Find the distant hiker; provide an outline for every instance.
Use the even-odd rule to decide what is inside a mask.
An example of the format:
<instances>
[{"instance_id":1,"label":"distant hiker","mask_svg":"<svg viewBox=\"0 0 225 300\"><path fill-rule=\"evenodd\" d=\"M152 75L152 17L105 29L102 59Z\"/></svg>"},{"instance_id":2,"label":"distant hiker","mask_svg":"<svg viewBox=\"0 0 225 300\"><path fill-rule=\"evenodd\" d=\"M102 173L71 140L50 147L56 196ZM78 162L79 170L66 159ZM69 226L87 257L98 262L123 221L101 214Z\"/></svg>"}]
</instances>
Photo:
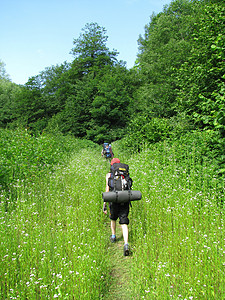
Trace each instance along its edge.
<instances>
[{"instance_id":1,"label":"distant hiker","mask_svg":"<svg viewBox=\"0 0 225 300\"><path fill-rule=\"evenodd\" d=\"M116 222L119 217L119 224L121 224L124 241L124 256L128 256L129 254L128 233L128 227L129 221L128 217L129 211L129 207L130 203L129 202L123 203L116 203L110 202L109 204L110 214L109 216L111 220L111 230L112 234L110 237L110 239L112 243L116 241ZM114 166L123 165L124 167L124 164L120 164L120 160L117 158L113 158L111 161L111 166L110 171L106 176L106 192L108 192L114 190L114 187L112 187L111 181L113 182L112 176L113 172L113 168ZM103 207L103 211L106 215L107 213L107 206L106 202L104 202ZM131 182L130 186L132 184L132 180L130 179Z\"/></svg>"},{"instance_id":2,"label":"distant hiker","mask_svg":"<svg viewBox=\"0 0 225 300\"><path fill-rule=\"evenodd\" d=\"M114 156L112 149L111 144L107 143L105 143L104 142L103 147L101 154L103 156L107 159L112 159Z\"/></svg>"}]
</instances>

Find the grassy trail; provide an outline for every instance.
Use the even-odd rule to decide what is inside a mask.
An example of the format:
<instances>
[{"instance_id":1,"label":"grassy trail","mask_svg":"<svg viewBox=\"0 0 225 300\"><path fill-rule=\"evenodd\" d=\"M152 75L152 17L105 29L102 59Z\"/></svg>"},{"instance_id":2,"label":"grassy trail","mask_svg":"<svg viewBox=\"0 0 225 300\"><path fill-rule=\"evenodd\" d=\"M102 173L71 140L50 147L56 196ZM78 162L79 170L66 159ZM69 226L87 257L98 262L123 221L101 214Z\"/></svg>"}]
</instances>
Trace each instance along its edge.
<instances>
[{"instance_id":1,"label":"grassy trail","mask_svg":"<svg viewBox=\"0 0 225 300\"><path fill-rule=\"evenodd\" d=\"M151 299L224 299L225 291L224 279L225 247L224 207L218 206L224 199L224 185L222 191L213 175L213 169L197 164L195 155L188 158L182 163L174 150L162 144L162 149L146 152L128 159L119 155L122 161L131 166L130 171L134 184L133 188L142 191L143 200L135 202L130 212L129 239L133 255L127 257L123 257L123 241L121 228L117 224L117 242L113 244L109 242L110 228L110 220L102 212L103 203L101 194L105 189L105 175L109 170L110 165L99 157L99 149L83 148L76 152L67 165L58 165L56 169L32 178L32 184L26 185L22 181L18 181L16 186L17 196L15 203L4 198L3 193L0 203L0 233L1 237L0 252L0 299L102 299L106 300L117 299L128 300ZM8 206L6 212L5 202Z\"/></svg>"},{"instance_id":2,"label":"grassy trail","mask_svg":"<svg viewBox=\"0 0 225 300\"><path fill-rule=\"evenodd\" d=\"M131 286L132 286L131 276L130 276L133 265L133 257L131 251L130 255L125 257L123 254L123 250L124 244L122 230L121 226L119 225L119 221L117 221L116 227L117 235L116 233L117 239L115 243L109 242L108 250L107 255L109 260L110 270L109 279L110 277L110 282L108 282L108 290L103 297L104 300L127 300L136 299L132 292ZM110 226L110 221L107 221L107 227L106 234L108 234L108 240L111 233Z\"/></svg>"},{"instance_id":3,"label":"grassy trail","mask_svg":"<svg viewBox=\"0 0 225 300\"><path fill-rule=\"evenodd\" d=\"M109 291L105 294L103 299L111 300L115 300L119 299L121 300L136 299L131 295L130 283L131 285L130 271L132 268L133 260L132 253L128 257L123 256L123 247L124 245L121 227L117 223L117 239L116 243L111 243L108 250L108 254L110 258L111 264L111 271L110 275L111 281L109 285Z\"/></svg>"}]
</instances>

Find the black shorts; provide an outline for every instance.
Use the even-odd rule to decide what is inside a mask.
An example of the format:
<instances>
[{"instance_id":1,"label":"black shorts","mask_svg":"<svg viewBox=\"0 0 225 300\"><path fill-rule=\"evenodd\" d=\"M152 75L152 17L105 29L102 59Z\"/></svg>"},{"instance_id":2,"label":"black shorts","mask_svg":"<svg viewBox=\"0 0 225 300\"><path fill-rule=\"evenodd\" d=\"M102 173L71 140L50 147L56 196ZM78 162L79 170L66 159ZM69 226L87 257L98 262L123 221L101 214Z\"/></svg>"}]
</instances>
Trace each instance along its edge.
<instances>
[{"instance_id":1,"label":"black shorts","mask_svg":"<svg viewBox=\"0 0 225 300\"><path fill-rule=\"evenodd\" d=\"M109 216L111 220L115 220L116 221L119 217L119 224L129 224L128 213L129 215L129 202L125 203L109 203L110 213L110 215Z\"/></svg>"}]
</instances>

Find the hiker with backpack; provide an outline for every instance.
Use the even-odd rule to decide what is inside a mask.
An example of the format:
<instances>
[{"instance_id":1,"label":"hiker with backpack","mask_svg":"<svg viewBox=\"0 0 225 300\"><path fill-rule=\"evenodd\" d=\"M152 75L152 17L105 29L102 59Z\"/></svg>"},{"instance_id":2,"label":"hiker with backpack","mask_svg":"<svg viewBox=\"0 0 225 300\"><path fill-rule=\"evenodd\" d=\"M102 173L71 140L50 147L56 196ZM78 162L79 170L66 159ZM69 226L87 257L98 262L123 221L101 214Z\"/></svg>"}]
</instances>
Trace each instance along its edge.
<instances>
[{"instance_id":1,"label":"hiker with backpack","mask_svg":"<svg viewBox=\"0 0 225 300\"><path fill-rule=\"evenodd\" d=\"M102 153L101 151L101 156L103 156L107 159L112 159L114 156L114 154L112 150L111 144L107 143L105 143L101 146L103 146Z\"/></svg>"},{"instance_id":2,"label":"hiker with backpack","mask_svg":"<svg viewBox=\"0 0 225 300\"><path fill-rule=\"evenodd\" d=\"M119 217L119 223L121 226L123 235L124 243L124 256L128 256L129 254L128 234L128 230L129 218L128 219L130 202L129 201L124 203L109 202L109 208L110 212L109 216L111 220L111 229L112 235L111 233L110 239L112 243L116 242L116 222ZM107 193L111 191L117 191L130 190L132 185L132 180L129 176L129 166L125 164L122 164L118 158L112 158L111 163L110 172L106 176L106 191ZM103 212L107 215L107 206L105 201L103 207Z\"/></svg>"}]
</instances>

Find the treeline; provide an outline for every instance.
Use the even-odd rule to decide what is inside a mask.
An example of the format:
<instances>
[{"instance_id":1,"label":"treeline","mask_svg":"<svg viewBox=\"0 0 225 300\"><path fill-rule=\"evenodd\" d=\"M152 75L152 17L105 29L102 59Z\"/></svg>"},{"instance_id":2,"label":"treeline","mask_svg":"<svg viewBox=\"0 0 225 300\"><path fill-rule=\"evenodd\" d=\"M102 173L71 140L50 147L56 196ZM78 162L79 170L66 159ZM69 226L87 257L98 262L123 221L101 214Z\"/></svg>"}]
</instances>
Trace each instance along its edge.
<instances>
[{"instance_id":1,"label":"treeline","mask_svg":"<svg viewBox=\"0 0 225 300\"><path fill-rule=\"evenodd\" d=\"M48 67L38 75L30 78L26 84L22 86L12 83L4 72L3 62L0 66L0 127L5 128L15 128L19 126L27 128L34 134L45 131L50 132L58 131L64 134L69 133L76 137L85 138L101 144L105 140L114 141L125 137L125 145L139 147L140 143L155 142L170 137L177 138L191 130L210 130L216 133L217 149L224 148L225 126L224 84L225 54L225 27L224 0L174 0L159 13L151 15L149 24L145 24L145 34L138 39L139 49L135 66L131 69L126 68L126 63L117 59L118 51L107 48L107 38L106 29L95 23L86 24L79 37L73 40L74 47L70 50L74 58L71 64L66 62L60 65Z\"/></svg>"}]
</instances>

